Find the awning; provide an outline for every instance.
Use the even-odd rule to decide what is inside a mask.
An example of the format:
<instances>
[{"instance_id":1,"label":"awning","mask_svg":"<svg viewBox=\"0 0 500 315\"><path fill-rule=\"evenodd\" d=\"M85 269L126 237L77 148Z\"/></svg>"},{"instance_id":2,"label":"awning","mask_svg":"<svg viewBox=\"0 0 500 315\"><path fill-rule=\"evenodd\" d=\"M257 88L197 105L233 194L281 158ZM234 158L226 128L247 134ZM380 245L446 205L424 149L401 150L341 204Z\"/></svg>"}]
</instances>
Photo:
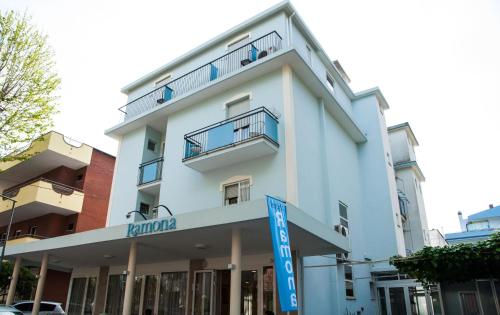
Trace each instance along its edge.
<instances>
[{"instance_id":1,"label":"awning","mask_svg":"<svg viewBox=\"0 0 500 315\"><path fill-rule=\"evenodd\" d=\"M127 263L131 240L135 239L138 243L137 264L231 256L231 232L233 228L240 228L242 239L242 255L272 253L272 243L269 230L267 206L264 199L234 205L178 214L175 217L176 229L159 232L155 232L134 237L127 237L128 224L120 225L21 244L6 247L6 258L21 257L28 262L36 263L41 260L42 253L48 252L50 256L49 268L60 269L71 269L77 267L94 267L106 265L121 265ZM292 249L298 251L300 256L314 256L348 251L348 239L293 205L288 204L287 209L289 231ZM156 220L142 221L148 223Z\"/></svg>"}]
</instances>

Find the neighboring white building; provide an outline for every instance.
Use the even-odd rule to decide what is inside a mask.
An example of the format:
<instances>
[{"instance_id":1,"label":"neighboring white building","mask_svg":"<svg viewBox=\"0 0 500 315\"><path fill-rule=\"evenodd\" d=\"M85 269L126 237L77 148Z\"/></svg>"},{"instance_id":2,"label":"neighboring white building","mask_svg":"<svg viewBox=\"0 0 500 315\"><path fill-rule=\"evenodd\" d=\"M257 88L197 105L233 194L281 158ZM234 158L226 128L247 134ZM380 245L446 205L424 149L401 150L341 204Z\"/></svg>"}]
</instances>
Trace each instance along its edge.
<instances>
[{"instance_id":1,"label":"neighboring white building","mask_svg":"<svg viewBox=\"0 0 500 315\"><path fill-rule=\"evenodd\" d=\"M429 229L430 246L435 247L442 247L448 245L448 244L441 232L437 229L431 229L430 231Z\"/></svg>"},{"instance_id":2,"label":"neighboring white building","mask_svg":"<svg viewBox=\"0 0 500 315\"><path fill-rule=\"evenodd\" d=\"M84 312L116 314L232 314L259 315L280 314L274 277L274 264L265 199L267 194L285 200L298 290L299 314L427 314L440 307L437 291L426 291L415 281L397 273L388 261L390 257L416 250L429 242L420 184L424 179L415 161L413 150L416 140L407 125L391 129L391 142L383 114L389 107L379 88L358 92L350 90L347 76L337 61L333 63L290 3L283 2L248 20L126 86L122 91L128 95L128 103L120 109L125 113L123 121L105 132L120 141L106 229L8 247L7 256L44 262L73 272L67 314L80 314ZM398 191L404 193L407 201L406 218L402 218ZM394 144L394 140L406 141L406 147ZM412 153L410 159L399 156ZM163 30L158 34L168 38Z\"/></svg>"},{"instance_id":3,"label":"neighboring white building","mask_svg":"<svg viewBox=\"0 0 500 315\"><path fill-rule=\"evenodd\" d=\"M403 225L405 244L407 254L411 254L430 244L429 234L426 214L421 185L425 178L417 162L414 148L419 144L409 124L403 123L388 128L390 142L391 146L392 160L396 175L397 190Z\"/></svg>"}]
</instances>

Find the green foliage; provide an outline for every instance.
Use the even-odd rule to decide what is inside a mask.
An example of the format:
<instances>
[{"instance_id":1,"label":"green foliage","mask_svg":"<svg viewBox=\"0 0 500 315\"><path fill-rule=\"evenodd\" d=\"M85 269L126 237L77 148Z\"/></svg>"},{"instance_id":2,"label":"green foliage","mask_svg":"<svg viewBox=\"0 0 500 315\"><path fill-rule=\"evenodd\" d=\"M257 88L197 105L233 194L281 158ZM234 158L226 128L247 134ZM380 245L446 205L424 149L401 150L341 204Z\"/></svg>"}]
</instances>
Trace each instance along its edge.
<instances>
[{"instance_id":1,"label":"green foliage","mask_svg":"<svg viewBox=\"0 0 500 315\"><path fill-rule=\"evenodd\" d=\"M15 12L11 11L4 13L0 12L0 162L10 160L27 158L19 154L24 147L52 127L52 116L56 111L56 97L54 93L60 84L60 80L54 70L53 54L47 43L47 38L34 28L30 23L30 19L26 14L22 16Z\"/></svg>"},{"instance_id":2,"label":"green foliage","mask_svg":"<svg viewBox=\"0 0 500 315\"><path fill-rule=\"evenodd\" d=\"M16 296L18 300L26 299L30 299L33 288L35 288L37 280L35 274L29 269L25 267L21 267L18 282L16 288ZM13 264L7 260L2 263L2 270L0 273L0 292L7 292L10 282L9 278L12 274L13 268Z\"/></svg>"},{"instance_id":3,"label":"green foliage","mask_svg":"<svg viewBox=\"0 0 500 315\"><path fill-rule=\"evenodd\" d=\"M471 244L459 244L442 247L426 247L410 256L406 257L395 256L391 258L391 264L397 267L399 272L407 274L426 284L444 282L461 282L484 278L500 278L500 232L492 235L489 239Z\"/></svg>"}]
</instances>

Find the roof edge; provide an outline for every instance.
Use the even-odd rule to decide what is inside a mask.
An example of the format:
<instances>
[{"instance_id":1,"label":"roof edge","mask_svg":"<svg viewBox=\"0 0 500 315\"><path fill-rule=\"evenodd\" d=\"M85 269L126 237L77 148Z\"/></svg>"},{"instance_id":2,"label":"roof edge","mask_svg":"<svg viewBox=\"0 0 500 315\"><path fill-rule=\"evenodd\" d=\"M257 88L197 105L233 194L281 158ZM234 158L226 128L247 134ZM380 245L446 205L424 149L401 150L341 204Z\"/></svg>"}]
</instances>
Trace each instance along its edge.
<instances>
[{"instance_id":1,"label":"roof edge","mask_svg":"<svg viewBox=\"0 0 500 315\"><path fill-rule=\"evenodd\" d=\"M212 47L229 38L238 32L256 23L281 11L287 12L289 14L295 11L289 0L285 0L250 18L211 39L196 47L158 68L150 72L138 79L122 87L121 92L126 93L171 68L187 60L188 59L201 53L206 49Z\"/></svg>"},{"instance_id":2,"label":"roof edge","mask_svg":"<svg viewBox=\"0 0 500 315\"><path fill-rule=\"evenodd\" d=\"M405 130L408 135L414 146L419 146L419 143L409 123L408 122L404 122L399 124L391 126L390 125L387 129L389 133L390 132L401 130Z\"/></svg>"}]
</instances>

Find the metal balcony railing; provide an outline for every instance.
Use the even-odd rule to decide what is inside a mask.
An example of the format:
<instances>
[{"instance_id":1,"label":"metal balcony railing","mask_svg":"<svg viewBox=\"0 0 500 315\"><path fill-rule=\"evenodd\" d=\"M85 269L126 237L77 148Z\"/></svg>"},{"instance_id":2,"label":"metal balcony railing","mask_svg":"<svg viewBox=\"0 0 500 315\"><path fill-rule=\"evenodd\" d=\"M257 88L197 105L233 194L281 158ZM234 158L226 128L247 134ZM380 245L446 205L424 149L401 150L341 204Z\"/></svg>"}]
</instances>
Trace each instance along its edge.
<instances>
[{"instance_id":1,"label":"metal balcony railing","mask_svg":"<svg viewBox=\"0 0 500 315\"><path fill-rule=\"evenodd\" d=\"M51 189L55 192L64 195L71 195L76 191L81 193L83 190L67 185L51 180L42 177L38 177L25 183L20 184L14 187L8 189L2 192L2 195L8 197L12 198L16 197L21 189L28 186L32 186L42 188L35 183L39 182L46 182L51 184ZM4 200L7 198L1 198Z\"/></svg>"},{"instance_id":2,"label":"metal balcony railing","mask_svg":"<svg viewBox=\"0 0 500 315\"><path fill-rule=\"evenodd\" d=\"M265 138L278 146L278 129L277 131L278 118L263 106L256 109L192 132L184 136L185 143L184 154L184 160L193 158L210 153L217 150L255 139L259 137Z\"/></svg>"},{"instance_id":3,"label":"metal balcony railing","mask_svg":"<svg viewBox=\"0 0 500 315\"><path fill-rule=\"evenodd\" d=\"M233 49L228 53L216 59L211 61L192 71L157 88L150 92L131 101L118 109L125 114L125 120L129 119L164 103L188 93L189 92L207 85L211 82L234 72L243 67L278 51L282 48L282 37L275 31L270 33L248 43L244 43L243 46Z\"/></svg>"},{"instance_id":4,"label":"metal balcony railing","mask_svg":"<svg viewBox=\"0 0 500 315\"><path fill-rule=\"evenodd\" d=\"M149 161L144 163L139 166L139 174L138 185L142 185L156 181L161 180L162 169L163 165L163 157L157 159Z\"/></svg>"}]
</instances>

